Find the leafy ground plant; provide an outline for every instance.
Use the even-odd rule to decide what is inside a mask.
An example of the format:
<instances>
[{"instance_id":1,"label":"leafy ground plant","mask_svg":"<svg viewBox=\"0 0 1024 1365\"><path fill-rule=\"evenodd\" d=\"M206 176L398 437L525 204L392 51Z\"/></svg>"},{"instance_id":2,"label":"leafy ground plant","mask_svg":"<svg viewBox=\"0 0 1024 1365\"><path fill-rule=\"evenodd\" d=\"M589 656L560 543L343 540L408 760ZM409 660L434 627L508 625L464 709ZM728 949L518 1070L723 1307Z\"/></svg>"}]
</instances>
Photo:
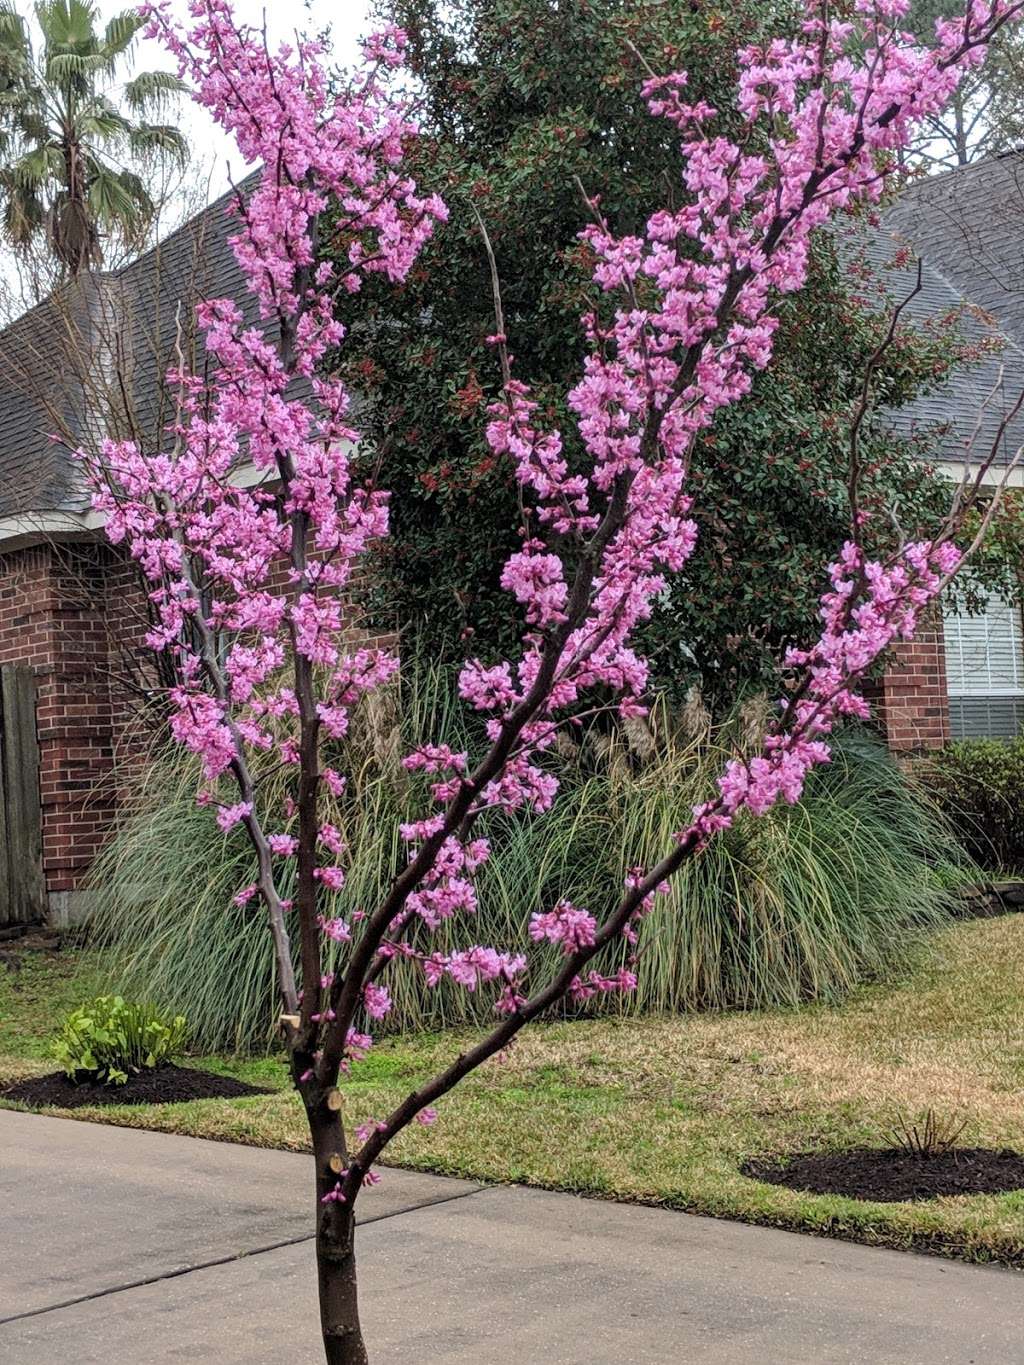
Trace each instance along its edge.
<instances>
[{"instance_id":1,"label":"leafy ground plant","mask_svg":"<svg viewBox=\"0 0 1024 1365\"><path fill-rule=\"evenodd\" d=\"M185 1016L165 1018L151 1004L126 1002L121 996L100 996L68 1013L52 1045L52 1054L69 1078L75 1081L90 1080L109 1085L124 1085L131 1074L168 1063L184 1050L188 1032Z\"/></svg>"}]
</instances>

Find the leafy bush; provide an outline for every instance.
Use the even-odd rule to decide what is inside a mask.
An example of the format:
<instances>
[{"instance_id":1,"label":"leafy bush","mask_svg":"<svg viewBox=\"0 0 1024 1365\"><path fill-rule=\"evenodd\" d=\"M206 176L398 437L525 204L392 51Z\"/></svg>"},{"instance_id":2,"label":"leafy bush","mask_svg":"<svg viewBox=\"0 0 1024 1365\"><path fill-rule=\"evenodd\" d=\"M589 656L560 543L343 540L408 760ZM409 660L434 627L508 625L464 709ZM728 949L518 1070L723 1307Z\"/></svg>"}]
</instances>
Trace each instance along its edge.
<instances>
[{"instance_id":1,"label":"leafy bush","mask_svg":"<svg viewBox=\"0 0 1024 1365\"><path fill-rule=\"evenodd\" d=\"M186 1018L180 1015L167 1020L151 1005L126 1002L122 997L105 995L71 1012L64 1022L52 1046L53 1055L70 1078L77 1081L88 1080L109 1085L124 1085L132 1073L155 1068L168 1062L183 1049L187 1033Z\"/></svg>"},{"instance_id":2,"label":"leafy bush","mask_svg":"<svg viewBox=\"0 0 1024 1365\"><path fill-rule=\"evenodd\" d=\"M852 731L839 741L834 764L816 774L801 805L742 820L681 873L646 925L637 992L616 1007L629 1012L747 1007L838 997L865 979L903 969L925 931L943 918L949 895L943 880L965 860L941 820L877 742ZM113 981L118 988L185 1008L200 1047L249 1049L269 1041L277 1013L271 946L259 904L234 905L234 892L253 880L253 858L241 830L221 835L208 811L195 807L197 772L177 753L160 757L144 775L132 811L94 869L102 909L94 925L94 936L114 949ZM565 746L557 758L563 798L540 820L491 812L486 819L494 854L479 875L477 921L445 924L437 934L438 951L477 942L513 947L531 913L561 895L602 912L632 865L654 861L695 801L704 800L728 754L756 743L763 716L748 706L711 736L699 707L681 723L662 715L652 735L592 730L581 744ZM351 776L345 794L326 813L357 857L330 913L345 915L373 903L386 876L407 856L396 825L424 811L422 791L397 762L403 746L426 732L461 749L471 737L441 673L410 670L391 714L364 716L358 735L334 761ZM402 1029L432 1028L479 1019L489 1004L441 985L428 992L404 976L392 984L395 1008L387 1024ZM283 779L268 771L264 789Z\"/></svg>"},{"instance_id":3,"label":"leafy bush","mask_svg":"<svg viewBox=\"0 0 1024 1365\"><path fill-rule=\"evenodd\" d=\"M1024 738L1007 743L999 740L977 739L954 742L928 760L921 773L937 803L973 858L985 867L1024 871Z\"/></svg>"}]
</instances>

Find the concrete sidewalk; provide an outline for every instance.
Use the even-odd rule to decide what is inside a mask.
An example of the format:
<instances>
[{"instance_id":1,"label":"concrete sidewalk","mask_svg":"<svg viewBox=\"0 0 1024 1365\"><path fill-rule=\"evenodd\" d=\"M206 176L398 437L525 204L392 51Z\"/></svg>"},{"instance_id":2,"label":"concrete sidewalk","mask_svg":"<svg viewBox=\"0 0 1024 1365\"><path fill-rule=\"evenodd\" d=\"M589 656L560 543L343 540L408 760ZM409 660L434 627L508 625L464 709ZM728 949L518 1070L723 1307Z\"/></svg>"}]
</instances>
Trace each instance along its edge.
<instances>
[{"instance_id":1,"label":"concrete sidewalk","mask_svg":"<svg viewBox=\"0 0 1024 1365\"><path fill-rule=\"evenodd\" d=\"M382 1183L363 1198L360 1262L364 1319L375 1365L422 1365L422 1361L483 1365L640 1365L697 1361L704 1365L835 1365L852 1361L885 1365L1013 1365L1024 1360L1024 1280L1019 1275L654 1210L514 1188L494 1188L387 1170ZM314 1285L308 1157L0 1111L0 1361L20 1365L58 1362L146 1365L215 1361L220 1365L316 1364L320 1359Z\"/></svg>"}]
</instances>

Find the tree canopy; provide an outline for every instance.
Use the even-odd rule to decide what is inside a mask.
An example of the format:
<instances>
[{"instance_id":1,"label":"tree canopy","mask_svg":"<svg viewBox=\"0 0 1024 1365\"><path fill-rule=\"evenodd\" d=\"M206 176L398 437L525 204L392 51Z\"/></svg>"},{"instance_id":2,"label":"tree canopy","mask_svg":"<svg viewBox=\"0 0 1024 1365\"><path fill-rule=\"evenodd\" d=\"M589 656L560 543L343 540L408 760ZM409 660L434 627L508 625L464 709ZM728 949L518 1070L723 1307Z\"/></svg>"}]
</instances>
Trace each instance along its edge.
<instances>
[{"instance_id":1,"label":"tree canopy","mask_svg":"<svg viewBox=\"0 0 1024 1365\"><path fill-rule=\"evenodd\" d=\"M89 0L37 0L33 12L39 40L11 0L0 0L0 230L9 244L25 251L43 238L68 276L101 264L111 238L136 243L144 238L155 208L146 175L158 162L184 162L189 152L181 131L170 122L157 121L184 87L178 77L166 71L141 72L118 84L145 18L133 8L114 15L101 30L96 6Z\"/></svg>"},{"instance_id":2,"label":"tree canopy","mask_svg":"<svg viewBox=\"0 0 1024 1365\"><path fill-rule=\"evenodd\" d=\"M486 444L486 410L501 382L489 336L495 325L488 266L475 214L484 220L496 253L514 367L568 432L563 396L586 351L579 313L594 302L588 249L577 237L591 217L583 196L600 190L600 210L616 232L637 232L656 203L681 197L670 138L639 97L647 64L668 70L685 52L690 94L727 108L738 46L792 21L794 5L750 0L715 9L686 0L638 0L610 6L528 0L382 0L381 15L406 29L423 103L425 136L410 152L417 180L445 195L452 213L400 290L371 286L342 312L358 339L348 377L362 395L361 423L383 487L391 488L393 533L370 606L455 656L505 646L513 629L498 575L517 539L516 488ZM846 432L865 366L884 325L883 312L858 305L831 237L819 236L809 288L782 307L783 326L772 371L757 378L752 398L722 414L700 443L692 481L704 519L699 547L643 640L661 681L680 694L697 681L712 695L733 696L738 685L773 679L779 650L813 632L823 567L847 530ZM869 501L898 501L907 530L939 507L943 493L926 469L875 421L864 430ZM881 398L898 404L941 367L941 342L905 339L888 354L878 378Z\"/></svg>"}]
</instances>

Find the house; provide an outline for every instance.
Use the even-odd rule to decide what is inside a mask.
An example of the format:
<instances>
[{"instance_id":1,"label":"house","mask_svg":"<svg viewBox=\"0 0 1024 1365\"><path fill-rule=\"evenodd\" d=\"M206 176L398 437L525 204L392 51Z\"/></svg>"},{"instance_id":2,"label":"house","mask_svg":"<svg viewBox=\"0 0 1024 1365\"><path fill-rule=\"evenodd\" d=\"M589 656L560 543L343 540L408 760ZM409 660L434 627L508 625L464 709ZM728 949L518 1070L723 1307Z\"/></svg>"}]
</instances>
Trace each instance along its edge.
<instances>
[{"instance_id":1,"label":"house","mask_svg":"<svg viewBox=\"0 0 1024 1365\"><path fill-rule=\"evenodd\" d=\"M105 541L69 451L105 432L156 445L172 410L162 376L178 351L193 365L202 363L201 347L190 327L197 296L247 296L227 240L230 229L223 198L126 269L71 284L0 332L0 776L5 818L0 823L0 926L42 918L65 924L88 912L83 881L117 810L119 757L137 755L146 742L139 730L139 701L152 686L153 661L141 643L148 624L147 600L131 563ZM972 304L967 323L982 340L997 335L1004 352L955 373L948 383L890 418L903 436L942 428L942 455L952 470L960 462L985 394L996 393L982 414L979 449L996 431L1000 412L1024 380L1024 296L1008 290L1011 233L992 225L1016 223L1011 204L1021 163L1003 158L915 186L892 211L865 247L873 270L897 299L908 292L917 271L907 263L889 264L902 240L923 255L923 289L908 307L921 324ZM1024 714L1024 671L1019 610L994 601L984 617L949 617L898 650L877 689L876 711L894 749L934 748L958 733L1015 733ZM1024 439L1024 423L1014 423L1003 439L999 460ZM996 194L1006 197L998 215L991 213Z\"/></svg>"},{"instance_id":2,"label":"house","mask_svg":"<svg viewBox=\"0 0 1024 1365\"><path fill-rule=\"evenodd\" d=\"M924 327L959 312L961 335L981 353L974 363L957 367L946 382L888 416L893 428L910 439L931 433L939 467L954 481L994 450L991 483L1000 480L1024 443L1024 418L1018 415L1000 430L1024 390L1024 242L1019 225L1024 219L1024 153L1010 153L915 183L885 212L881 227L868 239L866 254L894 300L906 299L917 282L917 262L897 253L908 246L921 263L921 291L908 303L906 315ZM892 749L912 752L937 748L951 739L967 737L1014 737L1024 725L1024 635L1019 602L1007 603L994 593L981 614L964 615L950 608L913 642L895 649L876 697L876 712ZM1009 490L1024 488L1024 470L1011 469L1006 483Z\"/></svg>"},{"instance_id":3,"label":"house","mask_svg":"<svg viewBox=\"0 0 1024 1365\"><path fill-rule=\"evenodd\" d=\"M64 924L84 913L82 882L117 808L115 756L120 748L146 742L138 730L139 699L151 683L151 657L141 643L148 625L147 602L136 572L123 553L107 544L70 451L102 432L156 445L172 410L162 377L179 349L192 364L203 360L191 326L196 298L229 295L244 299L243 279L227 242L230 229L224 197L122 271L83 277L51 296L0 333L0 692L3 698L0 757L0 796L5 814L0 852L0 927L45 917Z\"/></svg>"}]
</instances>

